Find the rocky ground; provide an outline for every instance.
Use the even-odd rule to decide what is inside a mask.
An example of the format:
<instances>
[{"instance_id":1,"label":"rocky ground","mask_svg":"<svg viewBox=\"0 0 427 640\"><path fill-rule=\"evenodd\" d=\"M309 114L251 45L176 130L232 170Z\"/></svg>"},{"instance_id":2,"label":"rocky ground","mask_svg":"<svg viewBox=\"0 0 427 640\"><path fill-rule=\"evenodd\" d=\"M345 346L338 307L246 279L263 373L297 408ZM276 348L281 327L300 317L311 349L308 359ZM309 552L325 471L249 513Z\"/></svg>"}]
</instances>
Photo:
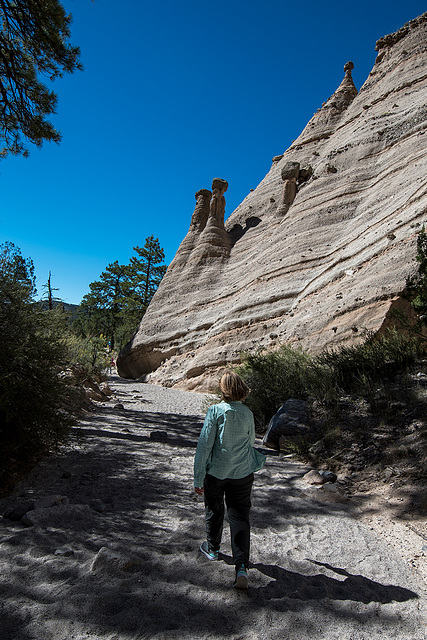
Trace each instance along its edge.
<instances>
[{"instance_id":1,"label":"rocky ground","mask_svg":"<svg viewBox=\"0 0 427 640\"><path fill-rule=\"evenodd\" d=\"M394 490L392 470L387 482L376 474L353 471L352 482L339 474L336 491L325 497L325 489L308 483L304 478L310 467L271 451L265 468L257 475L253 497L252 562L249 592L238 592L231 587L233 572L228 535L225 531L221 562L209 562L197 550L203 538L203 504L192 491L192 460L202 419L204 397L198 394L153 386L112 377L110 384L115 394L84 415L69 446L41 462L10 496L0 501L0 554L2 565L0 584L0 640L170 640L174 639L291 640L313 639L350 640L426 640L427 592L425 522L418 511L412 519L396 512L400 496Z\"/></svg>"},{"instance_id":2,"label":"rocky ground","mask_svg":"<svg viewBox=\"0 0 427 640\"><path fill-rule=\"evenodd\" d=\"M317 452L307 458L314 467L331 469L339 475L342 485L351 496L351 502L359 518L373 527L403 553L412 566L417 567L427 580L425 557L427 546L427 387L426 361L421 361L402 379L397 378L388 389L384 387L369 401L363 397L341 398L338 415L333 420L329 414L329 431Z\"/></svg>"}]
</instances>

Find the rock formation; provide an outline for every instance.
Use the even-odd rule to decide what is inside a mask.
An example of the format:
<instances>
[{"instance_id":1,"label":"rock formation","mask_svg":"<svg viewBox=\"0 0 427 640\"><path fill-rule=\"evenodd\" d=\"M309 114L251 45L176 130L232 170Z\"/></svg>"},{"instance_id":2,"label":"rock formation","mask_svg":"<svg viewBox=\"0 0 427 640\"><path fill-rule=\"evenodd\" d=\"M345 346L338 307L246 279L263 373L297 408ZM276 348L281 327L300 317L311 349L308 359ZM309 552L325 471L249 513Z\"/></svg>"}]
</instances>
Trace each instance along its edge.
<instances>
[{"instance_id":1,"label":"rock formation","mask_svg":"<svg viewBox=\"0 0 427 640\"><path fill-rule=\"evenodd\" d=\"M297 162L287 162L283 168L282 167L281 175L284 185L282 196L282 200L276 212L278 216L283 216L288 212L289 208L295 199L297 192L297 180L299 176L300 168L300 164Z\"/></svg>"},{"instance_id":2,"label":"rock formation","mask_svg":"<svg viewBox=\"0 0 427 640\"><path fill-rule=\"evenodd\" d=\"M218 258L223 259L229 257L231 245L231 239L224 226L225 204L225 199L224 194L228 187L228 183L224 180L215 177L212 184L212 197L210 202L209 213L206 225L197 240L197 243L191 255L189 260L197 262L199 265L203 263L209 263L212 258Z\"/></svg>"},{"instance_id":3,"label":"rock formation","mask_svg":"<svg viewBox=\"0 0 427 640\"><path fill-rule=\"evenodd\" d=\"M136 378L149 373L151 382L190 389L208 389L215 386L220 368L239 361L242 349L274 348L281 343L291 343L312 351L360 340L365 330L379 331L389 320L392 308L406 303L399 297L409 274L415 270L416 236L422 224L427 222L427 183L425 172L427 149L426 117L427 63L427 13L377 42L378 55L374 67L358 93L351 76L352 63L346 63L343 81L284 154L276 156L267 175L224 222L226 181L214 180L208 212L209 190L198 191L196 208L189 230L150 305L133 340L124 348L117 361L120 376Z\"/></svg>"},{"instance_id":4,"label":"rock formation","mask_svg":"<svg viewBox=\"0 0 427 640\"><path fill-rule=\"evenodd\" d=\"M210 202L212 195L211 191L206 189L202 189L195 193L196 203L189 230L181 244L172 262L169 266L169 272L186 264L190 259L191 254L196 245L201 232L205 229L210 210Z\"/></svg>"}]
</instances>

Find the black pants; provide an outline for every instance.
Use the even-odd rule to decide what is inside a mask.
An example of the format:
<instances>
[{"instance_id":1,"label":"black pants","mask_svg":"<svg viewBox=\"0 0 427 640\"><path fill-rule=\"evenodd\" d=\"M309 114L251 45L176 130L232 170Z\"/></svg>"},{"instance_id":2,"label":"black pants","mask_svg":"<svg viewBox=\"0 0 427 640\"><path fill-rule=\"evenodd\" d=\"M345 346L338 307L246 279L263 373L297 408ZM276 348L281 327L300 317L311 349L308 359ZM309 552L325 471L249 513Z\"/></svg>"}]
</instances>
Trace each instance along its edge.
<instances>
[{"instance_id":1,"label":"black pants","mask_svg":"<svg viewBox=\"0 0 427 640\"><path fill-rule=\"evenodd\" d=\"M250 540L250 521L249 517L251 504L251 490L255 474L251 474L241 479L228 479L221 480L207 473L204 483L205 517L207 540L212 549L219 550L221 541L225 511L224 506L224 494L227 508L227 516L230 524L231 542L234 563L248 566L249 562Z\"/></svg>"}]
</instances>

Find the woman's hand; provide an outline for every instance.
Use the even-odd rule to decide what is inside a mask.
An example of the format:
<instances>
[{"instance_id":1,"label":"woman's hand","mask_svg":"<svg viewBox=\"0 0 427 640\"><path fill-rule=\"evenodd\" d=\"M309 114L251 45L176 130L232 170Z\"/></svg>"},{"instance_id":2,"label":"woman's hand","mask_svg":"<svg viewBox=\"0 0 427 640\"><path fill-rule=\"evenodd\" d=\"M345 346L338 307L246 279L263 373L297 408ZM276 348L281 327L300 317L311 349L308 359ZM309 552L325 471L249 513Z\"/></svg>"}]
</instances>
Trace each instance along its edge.
<instances>
[{"instance_id":1,"label":"woman's hand","mask_svg":"<svg viewBox=\"0 0 427 640\"><path fill-rule=\"evenodd\" d=\"M194 490L196 494L202 496L204 493L204 488L202 487L195 487Z\"/></svg>"}]
</instances>

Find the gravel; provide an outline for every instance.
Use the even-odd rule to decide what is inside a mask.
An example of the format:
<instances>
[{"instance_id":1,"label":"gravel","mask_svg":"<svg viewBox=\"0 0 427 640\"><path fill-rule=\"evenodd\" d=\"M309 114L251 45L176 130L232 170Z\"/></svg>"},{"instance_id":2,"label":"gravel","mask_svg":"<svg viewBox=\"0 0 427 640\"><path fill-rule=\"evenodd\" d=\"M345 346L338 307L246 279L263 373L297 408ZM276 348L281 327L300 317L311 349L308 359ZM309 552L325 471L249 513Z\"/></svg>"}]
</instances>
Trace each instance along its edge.
<instances>
[{"instance_id":1,"label":"gravel","mask_svg":"<svg viewBox=\"0 0 427 640\"><path fill-rule=\"evenodd\" d=\"M156 385L152 385L131 380L125 380L117 376L112 376L109 380L109 385L118 401L123 404L125 408L168 414L199 416L203 415L206 411L207 406L216 398L212 395L167 388Z\"/></svg>"}]
</instances>

